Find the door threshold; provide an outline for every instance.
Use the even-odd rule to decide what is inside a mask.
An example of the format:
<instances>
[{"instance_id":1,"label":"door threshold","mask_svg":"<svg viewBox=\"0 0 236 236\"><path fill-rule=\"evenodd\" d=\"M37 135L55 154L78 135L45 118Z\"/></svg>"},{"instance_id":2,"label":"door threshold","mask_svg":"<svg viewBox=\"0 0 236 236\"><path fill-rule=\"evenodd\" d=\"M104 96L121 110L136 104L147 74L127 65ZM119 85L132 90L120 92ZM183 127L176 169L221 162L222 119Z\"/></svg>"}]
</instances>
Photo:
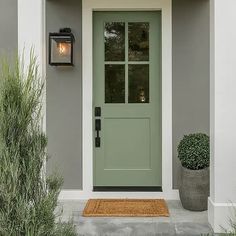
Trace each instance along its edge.
<instances>
[{"instance_id":1,"label":"door threshold","mask_svg":"<svg viewBox=\"0 0 236 236\"><path fill-rule=\"evenodd\" d=\"M162 187L163 186L94 186L93 189L94 192L163 192Z\"/></svg>"}]
</instances>

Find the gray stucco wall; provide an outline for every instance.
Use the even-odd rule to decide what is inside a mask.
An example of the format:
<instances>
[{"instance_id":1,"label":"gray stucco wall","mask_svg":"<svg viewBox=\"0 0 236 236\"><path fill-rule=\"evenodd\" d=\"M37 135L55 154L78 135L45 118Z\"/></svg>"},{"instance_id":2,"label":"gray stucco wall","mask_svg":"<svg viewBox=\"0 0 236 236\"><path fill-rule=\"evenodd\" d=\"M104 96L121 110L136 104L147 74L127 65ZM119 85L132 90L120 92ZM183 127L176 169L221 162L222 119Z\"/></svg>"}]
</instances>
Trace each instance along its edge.
<instances>
[{"instance_id":1,"label":"gray stucco wall","mask_svg":"<svg viewBox=\"0 0 236 236\"><path fill-rule=\"evenodd\" d=\"M3 55L12 55L17 53L18 36L17 27L18 22L17 9L17 0L1 0L0 3L0 56Z\"/></svg>"},{"instance_id":2,"label":"gray stucco wall","mask_svg":"<svg viewBox=\"0 0 236 236\"><path fill-rule=\"evenodd\" d=\"M81 31L81 0L51 0L46 2L46 17L47 37L49 32L58 32L60 28L67 27L71 27L74 35L75 36L74 61L75 66L67 68L52 67L47 64L47 133L49 142L48 147L48 152L51 158L46 169L50 172L56 169L60 171L64 178L64 189L80 189L82 186L82 130L82 78L82 66L81 62L82 58L81 42L82 38Z\"/></svg>"},{"instance_id":3,"label":"gray stucco wall","mask_svg":"<svg viewBox=\"0 0 236 236\"><path fill-rule=\"evenodd\" d=\"M178 188L179 178L179 170L180 164L177 155L177 146L183 135L195 132L202 132L209 133L209 82L209 9L209 0L173 0L173 182L174 188Z\"/></svg>"}]
</instances>

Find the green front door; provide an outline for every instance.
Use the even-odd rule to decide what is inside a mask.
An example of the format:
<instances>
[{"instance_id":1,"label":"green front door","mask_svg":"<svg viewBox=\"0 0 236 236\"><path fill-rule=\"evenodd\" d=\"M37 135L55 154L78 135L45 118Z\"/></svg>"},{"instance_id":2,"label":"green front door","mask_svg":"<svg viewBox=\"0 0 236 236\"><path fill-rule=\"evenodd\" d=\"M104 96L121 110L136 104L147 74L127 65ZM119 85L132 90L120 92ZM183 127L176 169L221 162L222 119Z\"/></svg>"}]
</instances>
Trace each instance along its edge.
<instances>
[{"instance_id":1,"label":"green front door","mask_svg":"<svg viewBox=\"0 0 236 236\"><path fill-rule=\"evenodd\" d=\"M158 11L154 12L94 12L93 46L94 52L93 59L93 101L94 115L93 119L94 141L94 185L95 189L101 187L157 187L162 185L161 136L161 12Z\"/></svg>"}]
</instances>

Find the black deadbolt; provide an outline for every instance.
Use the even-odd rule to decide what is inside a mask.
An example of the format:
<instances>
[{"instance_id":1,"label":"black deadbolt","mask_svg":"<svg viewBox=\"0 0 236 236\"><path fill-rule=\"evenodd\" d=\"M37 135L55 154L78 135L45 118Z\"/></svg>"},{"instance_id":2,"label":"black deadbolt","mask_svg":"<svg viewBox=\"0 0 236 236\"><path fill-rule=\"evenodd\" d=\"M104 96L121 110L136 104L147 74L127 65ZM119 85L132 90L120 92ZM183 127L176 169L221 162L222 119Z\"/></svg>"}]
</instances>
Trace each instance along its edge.
<instances>
[{"instance_id":1,"label":"black deadbolt","mask_svg":"<svg viewBox=\"0 0 236 236\"><path fill-rule=\"evenodd\" d=\"M101 117L101 107L95 107L95 117Z\"/></svg>"}]
</instances>

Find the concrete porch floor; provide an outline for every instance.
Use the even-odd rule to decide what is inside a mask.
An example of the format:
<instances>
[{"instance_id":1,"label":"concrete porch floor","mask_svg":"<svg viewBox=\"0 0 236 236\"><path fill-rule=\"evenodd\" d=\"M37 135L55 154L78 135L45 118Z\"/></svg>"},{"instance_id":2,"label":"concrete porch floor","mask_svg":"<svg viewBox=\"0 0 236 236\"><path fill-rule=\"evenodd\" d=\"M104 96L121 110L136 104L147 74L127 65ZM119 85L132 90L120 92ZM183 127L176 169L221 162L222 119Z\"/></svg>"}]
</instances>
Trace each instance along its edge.
<instances>
[{"instance_id":1,"label":"concrete porch floor","mask_svg":"<svg viewBox=\"0 0 236 236\"><path fill-rule=\"evenodd\" d=\"M170 236L174 235L189 236L205 235L212 234L212 230L208 223L207 216L207 212L193 212L184 210L180 202L178 201L167 201L170 213L170 217L166 218L160 217L145 217L147 218L139 217L121 217L113 218L82 217L82 211L87 201L64 201L59 203L59 209L62 205L64 209L63 211L62 220L66 221L71 218L73 218L79 236L147 236L157 236L161 235Z\"/></svg>"}]
</instances>

